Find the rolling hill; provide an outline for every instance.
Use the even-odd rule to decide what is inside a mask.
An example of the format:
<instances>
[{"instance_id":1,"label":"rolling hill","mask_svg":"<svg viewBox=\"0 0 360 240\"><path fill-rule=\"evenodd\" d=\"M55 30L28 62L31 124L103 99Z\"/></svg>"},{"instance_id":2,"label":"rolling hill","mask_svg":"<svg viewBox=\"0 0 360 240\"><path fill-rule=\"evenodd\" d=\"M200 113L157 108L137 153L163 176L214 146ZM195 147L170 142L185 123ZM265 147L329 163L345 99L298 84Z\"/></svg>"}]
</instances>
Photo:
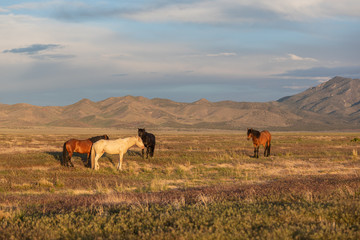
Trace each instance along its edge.
<instances>
[{"instance_id":1,"label":"rolling hill","mask_svg":"<svg viewBox=\"0 0 360 240\"><path fill-rule=\"evenodd\" d=\"M74 104L62 107L58 106L50 106L44 107L25 104L16 104L12 105L0 104L0 127L51 126L117 128L135 128L140 127L161 128L224 129L244 129L251 127L262 129L266 128L276 130L329 130L360 129L360 79L336 77L326 82L295 95L282 98L277 101L262 103L226 101L213 102L203 99L190 103L175 102L167 99L150 99L143 97L126 96L122 97L112 97L98 102L94 102L88 99L84 99Z\"/></svg>"}]
</instances>

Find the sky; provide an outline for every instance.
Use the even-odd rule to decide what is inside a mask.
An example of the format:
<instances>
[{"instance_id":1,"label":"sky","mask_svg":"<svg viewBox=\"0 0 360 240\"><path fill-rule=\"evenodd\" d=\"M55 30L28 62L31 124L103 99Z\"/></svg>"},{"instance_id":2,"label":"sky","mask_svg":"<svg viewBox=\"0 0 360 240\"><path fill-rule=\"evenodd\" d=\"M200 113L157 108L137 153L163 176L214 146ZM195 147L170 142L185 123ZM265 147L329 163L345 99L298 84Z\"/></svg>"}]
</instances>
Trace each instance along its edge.
<instances>
[{"instance_id":1,"label":"sky","mask_svg":"<svg viewBox=\"0 0 360 240\"><path fill-rule=\"evenodd\" d=\"M298 93L337 76L360 78L360 1L356 0L214 0L125 0L121 1L101 0L53 0L49 1L23 0L0 0L0 104L27 103L42 106L63 106L72 104L84 98L94 101L100 101L110 97L117 97L129 95L151 98L165 98L182 102L192 102L204 98L212 101L267 102Z\"/></svg>"}]
</instances>

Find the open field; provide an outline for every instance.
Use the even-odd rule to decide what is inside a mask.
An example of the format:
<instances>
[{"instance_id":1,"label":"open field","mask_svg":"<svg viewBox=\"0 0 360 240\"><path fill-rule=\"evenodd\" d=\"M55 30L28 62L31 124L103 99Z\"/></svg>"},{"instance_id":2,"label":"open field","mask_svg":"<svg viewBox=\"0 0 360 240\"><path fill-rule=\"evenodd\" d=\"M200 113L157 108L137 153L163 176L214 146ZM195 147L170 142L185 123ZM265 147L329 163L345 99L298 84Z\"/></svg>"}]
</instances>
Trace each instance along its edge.
<instances>
[{"instance_id":1,"label":"open field","mask_svg":"<svg viewBox=\"0 0 360 240\"><path fill-rule=\"evenodd\" d=\"M131 131L97 129L93 130L79 129L1 129L0 138L0 239L73 239L77 238L104 239L268 239L360 239L360 142L355 140L359 137L359 133L274 132L270 157L255 159L250 157L253 153L252 143L246 140L245 132L183 132L151 131L157 135L155 158L150 160L142 159L138 148L134 147L124 156L123 171L116 171L118 156L105 154L99 161L100 171L94 171L83 166L86 155L77 154L73 157L74 169L60 166L63 142L71 138L83 139L106 133L112 139L136 135L137 130ZM264 153L261 146L260 154Z\"/></svg>"}]
</instances>

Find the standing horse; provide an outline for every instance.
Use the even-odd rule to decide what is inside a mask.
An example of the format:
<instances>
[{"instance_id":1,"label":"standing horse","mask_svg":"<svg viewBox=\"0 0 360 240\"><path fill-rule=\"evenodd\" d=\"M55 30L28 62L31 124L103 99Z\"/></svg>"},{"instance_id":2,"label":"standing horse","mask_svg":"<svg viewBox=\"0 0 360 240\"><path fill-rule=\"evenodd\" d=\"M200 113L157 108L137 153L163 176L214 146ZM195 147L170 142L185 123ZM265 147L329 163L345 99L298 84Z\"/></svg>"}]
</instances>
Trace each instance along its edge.
<instances>
[{"instance_id":1,"label":"standing horse","mask_svg":"<svg viewBox=\"0 0 360 240\"><path fill-rule=\"evenodd\" d=\"M61 164L68 167L74 167L74 166L71 160L73 153L75 152L82 153L80 154L86 153L87 155L87 161L86 166L89 166L89 158L91 150L91 147L93 143L101 139L108 139L110 138L106 135L101 135L103 136L98 136L94 137L84 140L71 139L65 142L63 146L63 160Z\"/></svg>"},{"instance_id":2,"label":"standing horse","mask_svg":"<svg viewBox=\"0 0 360 240\"><path fill-rule=\"evenodd\" d=\"M105 152L111 154L119 154L119 162L117 168L119 170L123 169L122 168L123 155L126 153L129 148L135 145L143 149L144 145L140 137L136 136L137 137L131 137L122 139L112 140L100 140L94 143L91 150L91 168L96 170L100 169L99 168L98 160Z\"/></svg>"},{"instance_id":3,"label":"standing horse","mask_svg":"<svg viewBox=\"0 0 360 240\"><path fill-rule=\"evenodd\" d=\"M92 143L98 142L97 141L102 139L107 140L109 140L109 137L106 135L100 135L102 136L97 136L89 138L90 141L92 141Z\"/></svg>"},{"instance_id":4,"label":"standing horse","mask_svg":"<svg viewBox=\"0 0 360 240\"><path fill-rule=\"evenodd\" d=\"M140 129L139 127L138 132L138 136L141 137L142 141L143 141L144 145L146 148L146 159L148 159L148 155L150 154L150 157L153 157L155 148L155 136L151 133L146 132L145 129ZM144 158L144 149L142 149L142 158Z\"/></svg>"},{"instance_id":5,"label":"standing horse","mask_svg":"<svg viewBox=\"0 0 360 240\"><path fill-rule=\"evenodd\" d=\"M254 148L254 157L258 158L259 156L259 149L260 145L263 145L265 149L264 154L264 156L268 157L270 155L271 141L271 135L269 131L265 130L260 132L256 130L252 129L248 129L247 132L247 137L248 141L251 137L253 142Z\"/></svg>"}]
</instances>

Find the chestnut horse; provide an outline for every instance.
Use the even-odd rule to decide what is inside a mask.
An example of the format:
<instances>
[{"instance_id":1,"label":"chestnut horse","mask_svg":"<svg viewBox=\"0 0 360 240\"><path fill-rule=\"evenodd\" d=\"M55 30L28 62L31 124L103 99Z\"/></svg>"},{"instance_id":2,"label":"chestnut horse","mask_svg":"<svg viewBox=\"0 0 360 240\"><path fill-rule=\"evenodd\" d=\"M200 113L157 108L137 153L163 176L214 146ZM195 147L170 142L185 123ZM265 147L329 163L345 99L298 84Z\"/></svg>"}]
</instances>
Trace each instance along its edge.
<instances>
[{"instance_id":1,"label":"chestnut horse","mask_svg":"<svg viewBox=\"0 0 360 240\"><path fill-rule=\"evenodd\" d=\"M117 166L118 171L122 169L122 167L123 155L126 153L129 148L135 145L136 145L142 149L144 149L144 145L141 138L138 136L134 137L130 137L122 139L121 138L116 140L100 140L93 144L91 151L91 168L96 170L100 169L99 168L98 160L105 152L111 154L119 154L119 162Z\"/></svg>"},{"instance_id":2,"label":"chestnut horse","mask_svg":"<svg viewBox=\"0 0 360 240\"><path fill-rule=\"evenodd\" d=\"M265 157L268 157L270 155L271 141L271 135L269 131L265 130L260 132L256 130L252 129L248 129L247 132L247 137L248 141L251 137L253 142L254 148L254 157L258 158L259 156L259 149L260 145L263 145L265 149L264 154Z\"/></svg>"},{"instance_id":3,"label":"chestnut horse","mask_svg":"<svg viewBox=\"0 0 360 240\"><path fill-rule=\"evenodd\" d=\"M73 153L76 152L83 154L86 153L87 155L87 161L86 166L89 166L89 161L91 149L93 143L101 139L108 139L110 138L106 135L101 135L103 136L98 136L94 137L84 140L71 139L65 142L63 146L63 160L61 164L68 167L74 167L74 166L71 160Z\"/></svg>"}]
</instances>

